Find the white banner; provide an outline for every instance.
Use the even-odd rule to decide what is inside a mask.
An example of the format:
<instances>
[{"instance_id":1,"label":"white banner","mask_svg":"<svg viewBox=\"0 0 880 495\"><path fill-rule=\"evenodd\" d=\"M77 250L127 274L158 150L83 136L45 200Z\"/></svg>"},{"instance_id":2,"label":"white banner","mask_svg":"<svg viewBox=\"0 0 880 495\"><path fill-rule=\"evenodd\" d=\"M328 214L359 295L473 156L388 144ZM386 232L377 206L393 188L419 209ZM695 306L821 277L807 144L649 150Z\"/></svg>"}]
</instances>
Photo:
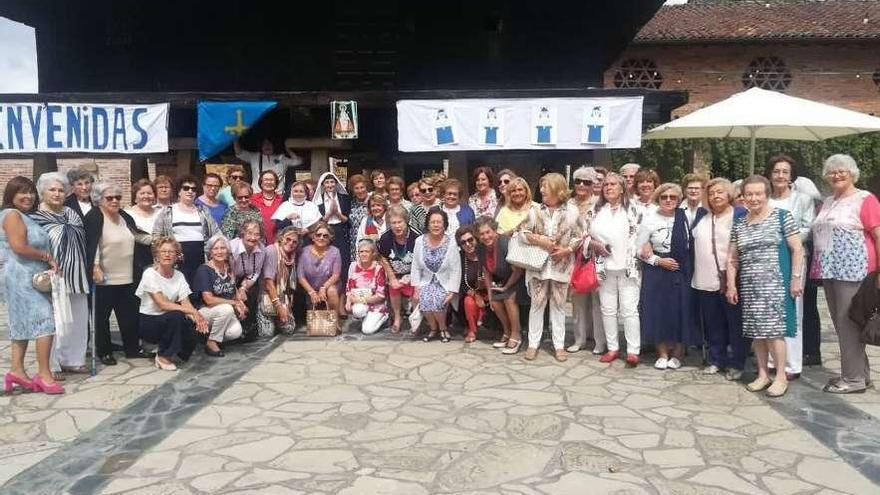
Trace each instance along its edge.
<instances>
[{"instance_id":1,"label":"white banner","mask_svg":"<svg viewBox=\"0 0 880 495\"><path fill-rule=\"evenodd\" d=\"M591 98L491 99L419 100L402 100L397 102L398 118L398 150L406 152L519 149L568 149L637 148L641 146L643 97Z\"/></svg>"},{"instance_id":2,"label":"white banner","mask_svg":"<svg viewBox=\"0 0 880 495\"><path fill-rule=\"evenodd\" d=\"M103 153L156 153L168 151L168 104L140 105L125 105L78 103L0 103L0 153L51 153L74 152Z\"/></svg>"}]
</instances>

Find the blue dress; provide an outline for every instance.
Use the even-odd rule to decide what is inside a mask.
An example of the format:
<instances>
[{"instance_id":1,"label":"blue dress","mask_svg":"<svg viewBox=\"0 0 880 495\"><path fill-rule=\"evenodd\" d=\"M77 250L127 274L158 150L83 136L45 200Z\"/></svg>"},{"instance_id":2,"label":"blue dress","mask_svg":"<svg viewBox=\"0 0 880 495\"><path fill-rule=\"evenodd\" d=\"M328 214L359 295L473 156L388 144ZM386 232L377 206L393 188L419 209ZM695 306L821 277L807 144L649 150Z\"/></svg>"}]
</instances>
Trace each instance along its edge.
<instances>
[{"instance_id":1,"label":"blue dress","mask_svg":"<svg viewBox=\"0 0 880 495\"><path fill-rule=\"evenodd\" d=\"M441 245L435 248L429 245L425 235L422 239L424 251L424 262L427 268L433 273L430 282L422 288L419 301L419 309L423 312L442 312L446 310L443 303L447 293L438 280L436 274L439 270L446 255L450 240L448 235L441 244Z\"/></svg>"},{"instance_id":2,"label":"blue dress","mask_svg":"<svg viewBox=\"0 0 880 495\"><path fill-rule=\"evenodd\" d=\"M23 258L17 255L11 250L4 230L0 227L0 248L6 261L3 273L8 308L10 340L32 340L55 333L54 316L50 294L38 292L32 285L33 274L49 269L45 262ZM46 232L30 217L10 208L0 212L0 226L11 211L20 216L26 227L28 245L38 250L50 252L50 240Z\"/></svg>"}]
</instances>

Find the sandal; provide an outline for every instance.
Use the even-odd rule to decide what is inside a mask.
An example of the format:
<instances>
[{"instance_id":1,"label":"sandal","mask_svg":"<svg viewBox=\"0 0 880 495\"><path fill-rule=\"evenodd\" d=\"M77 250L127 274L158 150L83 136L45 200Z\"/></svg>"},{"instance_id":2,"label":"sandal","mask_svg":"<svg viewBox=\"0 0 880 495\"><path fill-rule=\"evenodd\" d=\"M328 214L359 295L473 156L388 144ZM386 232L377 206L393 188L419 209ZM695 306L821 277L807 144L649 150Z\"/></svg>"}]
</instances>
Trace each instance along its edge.
<instances>
[{"instance_id":1,"label":"sandal","mask_svg":"<svg viewBox=\"0 0 880 495\"><path fill-rule=\"evenodd\" d=\"M52 372L52 376L53 380L57 382L61 382L66 381L66 377L61 373L63 372Z\"/></svg>"},{"instance_id":2,"label":"sandal","mask_svg":"<svg viewBox=\"0 0 880 495\"><path fill-rule=\"evenodd\" d=\"M493 349L494 348L503 348L507 347L507 344L509 340L509 335L503 335L501 339L498 341L492 344Z\"/></svg>"},{"instance_id":3,"label":"sandal","mask_svg":"<svg viewBox=\"0 0 880 495\"><path fill-rule=\"evenodd\" d=\"M447 331L441 331L440 333L441 339L440 339L442 343L449 343L451 340L451 336L449 332Z\"/></svg>"},{"instance_id":4,"label":"sandal","mask_svg":"<svg viewBox=\"0 0 880 495\"><path fill-rule=\"evenodd\" d=\"M508 346L502 350L502 354L509 355L517 354L519 352L521 345L521 341L510 339L508 342ZM513 346L509 345L512 343L516 344Z\"/></svg>"},{"instance_id":5,"label":"sandal","mask_svg":"<svg viewBox=\"0 0 880 495\"><path fill-rule=\"evenodd\" d=\"M86 374L90 373L90 369L84 365L77 367L66 367L62 366L60 370L64 373L77 374Z\"/></svg>"},{"instance_id":6,"label":"sandal","mask_svg":"<svg viewBox=\"0 0 880 495\"><path fill-rule=\"evenodd\" d=\"M764 390L770 386L772 382L769 378L757 378L745 387L751 392L758 392Z\"/></svg>"},{"instance_id":7,"label":"sandal","mask_svg":"<svg viewBox=\"0 0 880 495\"><path fill-rule=\"evenodd\" d=\"M421 339L425 342L430 342L436 339L438 335L438 331L432 330L425 336Z\"/></svg>"},{"instance_id":8,"label":"sandal","mask_svg":"<svg viewBox=\"0 0 880 495\"><path fill-rule=\"evenodd\" d=\"M472 343L476 341L476 334L474 333L468 333L465 337L464 342L467 343Z\"/></svg>"}]
</instances>

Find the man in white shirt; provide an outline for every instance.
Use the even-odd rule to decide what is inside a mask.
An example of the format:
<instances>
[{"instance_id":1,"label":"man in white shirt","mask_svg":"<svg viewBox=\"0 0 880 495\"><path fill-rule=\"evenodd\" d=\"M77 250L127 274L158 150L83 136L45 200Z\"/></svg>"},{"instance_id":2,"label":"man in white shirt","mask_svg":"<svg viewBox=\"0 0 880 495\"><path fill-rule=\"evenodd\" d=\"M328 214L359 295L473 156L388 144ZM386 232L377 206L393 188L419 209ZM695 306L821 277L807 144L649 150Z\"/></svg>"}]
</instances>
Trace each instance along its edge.
<instances>
[{"instance_id":1,"label":"man in white shirt","mask_svg":"<svg viewBox=\"0 0 880 495\"><path fill-rule=\"evenodd\" d=\"M277 190L279 194L283 194L285 184L284 177L287 168L302 164L304 161L291 150L287 149L288 156L284 154L275 154L273 144L267 137L262 140L260 152L254 152L243 149L237 139L233 143L236 157L249 163L253 190L260 191L259 180L260 175L263 171L270 170L275 172L280 179Z\"/></svg>"}]
</instances>

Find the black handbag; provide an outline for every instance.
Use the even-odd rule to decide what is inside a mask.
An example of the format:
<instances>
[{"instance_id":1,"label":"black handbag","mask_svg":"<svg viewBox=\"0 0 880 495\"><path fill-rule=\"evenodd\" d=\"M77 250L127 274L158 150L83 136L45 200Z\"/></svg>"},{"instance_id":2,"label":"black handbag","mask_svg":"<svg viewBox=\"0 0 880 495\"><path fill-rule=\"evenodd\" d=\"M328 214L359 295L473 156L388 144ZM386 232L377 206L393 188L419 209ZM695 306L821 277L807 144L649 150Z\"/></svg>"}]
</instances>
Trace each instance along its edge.
<instances>
[{"instance_id":1,"label":"black handbag","mask_svg":"<svg viewBox=\"0 0 880 495\"><path fill-rule=\"evenodd\" d=\"M880 346L880 314L878 314L878 310L876 308L863 327L860 333L860 341L867 345Z\"/></svg>"}]
</instances>

